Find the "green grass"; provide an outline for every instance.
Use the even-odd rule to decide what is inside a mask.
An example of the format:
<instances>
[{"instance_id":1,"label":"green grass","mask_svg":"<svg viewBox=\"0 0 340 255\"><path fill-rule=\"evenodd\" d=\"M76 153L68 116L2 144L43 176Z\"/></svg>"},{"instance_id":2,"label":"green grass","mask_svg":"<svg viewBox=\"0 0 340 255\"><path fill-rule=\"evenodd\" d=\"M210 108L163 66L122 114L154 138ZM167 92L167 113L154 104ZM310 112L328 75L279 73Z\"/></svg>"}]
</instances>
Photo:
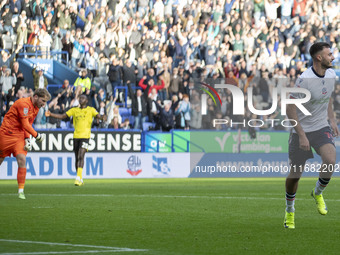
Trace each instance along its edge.
<instances>
[{"instance_id":1,"label":"green grass","mask_svg":"<svg viewBox=\"0 0 340 255\"><path fill-rule=\"evenodd\" d=\"M300 182L296 203L296 230L283 229L284 204L284 178L258 178L256 179L160 179L86 180L84 187L75 187L72 180L27 180L25 191L27 200L18 199L16 193L16 181L0 181L0 255L5 253L36 254L54 254L52 252L64 252L55 254L159 254L163 255L184 254L336 254L340 248L338 238L340 234L339 216L340 212L340 197L339 192L340 180L334 177L324 193L329 210L328 216L320 216L309 193L315 184L316 178L303 178ZM147 250L130 252L126 250L119 251L114 248L102 248L94 246L117 247ZM20 240L31 241L27 243L9 242L5 240ZM64 246L33 242L44 242L66 244ZM74 244L89 245L94 247L74 246Z\"/></svg>"}]
</instances>

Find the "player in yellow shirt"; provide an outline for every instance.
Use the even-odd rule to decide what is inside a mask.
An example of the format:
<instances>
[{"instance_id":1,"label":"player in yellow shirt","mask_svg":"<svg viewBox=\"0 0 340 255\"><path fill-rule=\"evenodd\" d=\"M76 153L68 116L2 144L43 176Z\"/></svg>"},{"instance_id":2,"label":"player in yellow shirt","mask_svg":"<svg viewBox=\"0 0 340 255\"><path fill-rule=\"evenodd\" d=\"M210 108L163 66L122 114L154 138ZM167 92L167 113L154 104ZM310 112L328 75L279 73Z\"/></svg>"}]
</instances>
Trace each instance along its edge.
<instances>
[{"instance_id":1,"label":"player in yellow shirt","mask_svg":"<svg viewBox=\"0 0 340 255\"><path fill-rule=\"evenodd\" d=\"M75 155L76 162L77 176L75 181L75 185L79 186L83 185L82 172L83 170L85 154L88 149L89 141L91 133L91 128L94 116L99 119L103 119L103 117L97 112L95 108L87 106L88 100L87 96L83 94L79 98L79 107L72 108L63 114L57 114L47 111L45 115L48 117L51 117L59 119L64 119L72 116L73 118L74 131L73 144Z\"/></svg>"}]
</instances>

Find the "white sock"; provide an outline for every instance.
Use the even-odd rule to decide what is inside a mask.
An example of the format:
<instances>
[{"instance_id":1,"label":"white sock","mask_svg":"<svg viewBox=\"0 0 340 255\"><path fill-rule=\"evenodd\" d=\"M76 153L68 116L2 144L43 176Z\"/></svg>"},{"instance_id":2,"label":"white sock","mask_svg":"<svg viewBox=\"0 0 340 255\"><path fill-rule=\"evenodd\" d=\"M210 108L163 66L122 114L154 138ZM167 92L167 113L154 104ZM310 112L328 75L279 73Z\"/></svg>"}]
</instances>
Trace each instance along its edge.
<instances>
[{"instance_id":1,"label":"white sock","mask_svg":"<svg viewBox=\"0 0 340 255\"><path fill-rule=\"evenodd\" d=\"M24 189L18 189L18 193L23 193L24 191Z\"/></svg>"},{"instance_id":2,"label":"white sock","mask_svg":"<svg viewBox=\"0 0 340 255\"><path fill-rule=\"evenodd\" d=\"M330 180L331 179L327 179L319 178L317 182L316 181L316 186L314 191L315 193L315 195L321 195L324 190L328 184Z\"/></svg>"},{"instance_id":3,"label":"white sock","mask_svg":"<svg viewBox=\"0 0 340 255\"><path fill-rule=\"evenodd\" d=\"M293 194L286 192L286 210L288 213L295 212L294 203L295 205L295 195L296 193Z\"/></svg>"}]
</instances>

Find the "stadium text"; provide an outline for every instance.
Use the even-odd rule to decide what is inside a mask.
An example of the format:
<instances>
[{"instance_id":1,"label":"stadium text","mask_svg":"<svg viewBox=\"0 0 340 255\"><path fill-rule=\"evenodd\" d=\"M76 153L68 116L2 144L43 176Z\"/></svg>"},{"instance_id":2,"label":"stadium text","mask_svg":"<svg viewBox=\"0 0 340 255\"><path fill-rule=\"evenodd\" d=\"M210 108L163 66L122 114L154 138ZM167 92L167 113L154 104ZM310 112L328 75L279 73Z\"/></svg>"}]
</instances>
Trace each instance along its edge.
<instances>
[{"instance_id":1,"label":"stadium text","mask_svg":"<svg viewBox=\"0 0 340 255\"><path fill-rule=\"evenodd\" d=\"M92 152L141 152L141 132L113 132L115 133L107 132L92 132L91 137L89 142L89 146L88 150ZM73 152L73 132L68 131L56 132L51 132L44 132L46 135L46 139L41 143L32 142L33 146L33 152Z\"/></svg>"},{"instance_id":2,"label":"stadium text","mask_svg":"<svg viewBox=\"0 0 340 255\"><path fill-rule=\"evenodd\" d=\"M65 161L62 157L57 157L57 160L53 160L52 158L48 157L40 157L38 162L34 163L30 157L27 157L26 160L27 174L31 176L43 176L47 177L53 175L62 176L66 174L72 176L76 176L76 170L74 167L74 159L71 157L67 157ZM94 157L87 157L85 160L84 170L86 171L86 175L97 176L103 176L103 157L92 158ZM5 158L7 165L7 176L12 176L15 174L13 170L17 171L16 158L12 157Z\"/></svg>"}]
</instances>

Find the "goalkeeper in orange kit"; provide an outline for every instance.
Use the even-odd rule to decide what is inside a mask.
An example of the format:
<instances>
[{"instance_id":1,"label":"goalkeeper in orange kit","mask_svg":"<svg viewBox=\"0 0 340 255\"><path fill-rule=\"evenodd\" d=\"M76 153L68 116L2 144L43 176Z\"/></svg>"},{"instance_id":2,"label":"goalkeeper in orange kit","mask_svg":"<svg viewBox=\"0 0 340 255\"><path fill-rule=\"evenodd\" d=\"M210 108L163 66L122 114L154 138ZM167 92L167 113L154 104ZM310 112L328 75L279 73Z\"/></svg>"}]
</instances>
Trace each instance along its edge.
<instances>
[{"instance_id":1,"label":"goalkeeper in orange kit","mask_svg":"<svg viewBox=\"0 0 340 255\"><path fill-rule=\"evenodd\" d=\"M23 98L19 99L14 103L6 114L0 129L0 166L6 157L13 155L16 159L18 164L17 183L18 181L18 194L20 199L25 199L24 190L26 175L26 159L27 151L32 150L30 135L34 136L37 142L42 142L45 138L45 134L40 134L33 129L32 125L38 113L40 108L45 106L47 101L51 100L51 95L46 89L42 88L43 89L37 89L31 97Z\"/></svg>"}]
</instances>

